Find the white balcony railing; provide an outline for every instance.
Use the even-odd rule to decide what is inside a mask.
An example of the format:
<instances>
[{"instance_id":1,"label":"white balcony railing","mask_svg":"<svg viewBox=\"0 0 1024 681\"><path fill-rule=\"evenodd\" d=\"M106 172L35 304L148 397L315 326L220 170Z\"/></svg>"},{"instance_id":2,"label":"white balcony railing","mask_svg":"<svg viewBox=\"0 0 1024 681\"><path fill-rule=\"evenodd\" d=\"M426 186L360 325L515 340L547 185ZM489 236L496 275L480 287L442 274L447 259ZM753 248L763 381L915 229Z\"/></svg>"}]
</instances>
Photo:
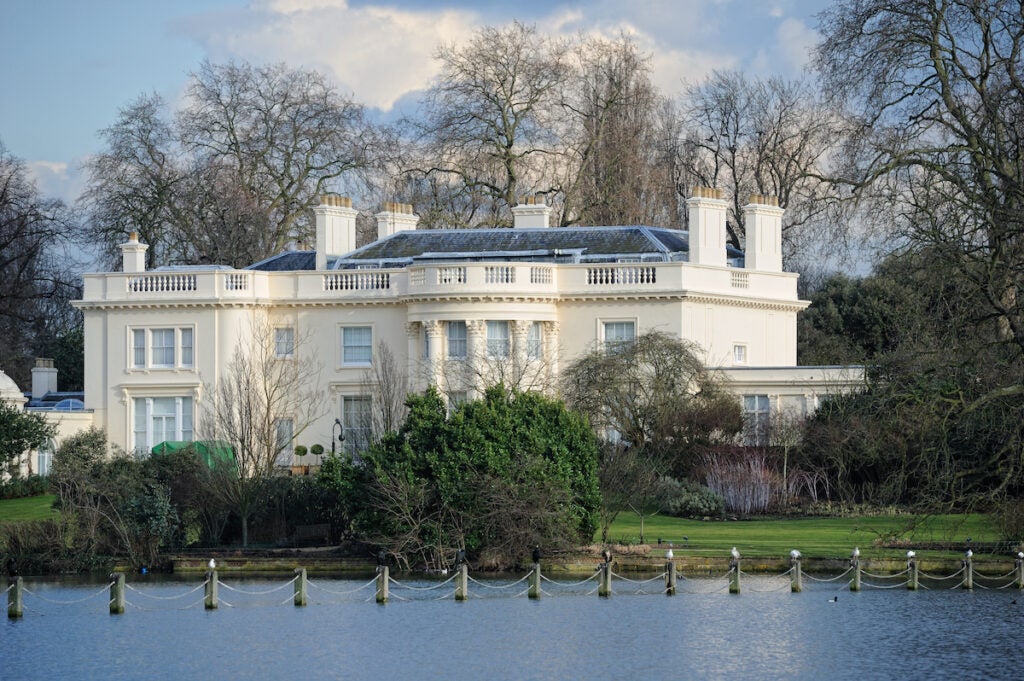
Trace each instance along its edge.
<instances>
[{"instance_id":1,"label":"white balcony railing","mask_svg":"<svg viewBox=\"0 0 1024 681\"><path fill-rule=\"evenodd\" d=\"M348 291L389 289L391 285L391 273L384 271L358 271L354 272L340 272L323 274L323 291Z\"/></svg>"},{"instance_id":2,"label":"white balcony railing","mask_svg":"<svg viewBox=\"0 0 1024 681\"><path fill-rule=\"evenodd\" d=\"M657 283L657 268L652 265L643 266L637 265L608 265L588 267L586 283L590 285L652 285Z\"/></svg>"},{"instance_id":3,"label":"white balcony railing","mask_svg":"<svg viewBox=\"0 0 1024 681\"><path fill-rule=\"evenodd\" d=\"M502 266L485 266L485 282L489 284L514 284L516 281L516 266L504 265Z\"/></svg>"},{"instance_id":4,"label":"white balcony railing","mask_svg":"<svg viewBox=\"0 0 1024 681\"><path fill-rule=\"evenodd\" d=\"M190 273L147 273L128 276L125 280L127 293L168 293L191 292L197 290L197 275Z\"/></svg>"},{"instance_id":5,"label":"white balcony railing","mask_svg":"<svg viewBox=\"0 0 1024 681\"><path fill-rule=\"evenodd\" d=\"M400 297L482 295L561 297L685 293L751 297L796 302L796 275L674 263L547 264L543 263L483 263L416 265L406 268L375 270L272 272L231 270L201 270L130 273L86 274L83 302L123 301L127 302L213 300L225 298L235 301L253 300L384 299Z\"/></svg>"}]
</instances>

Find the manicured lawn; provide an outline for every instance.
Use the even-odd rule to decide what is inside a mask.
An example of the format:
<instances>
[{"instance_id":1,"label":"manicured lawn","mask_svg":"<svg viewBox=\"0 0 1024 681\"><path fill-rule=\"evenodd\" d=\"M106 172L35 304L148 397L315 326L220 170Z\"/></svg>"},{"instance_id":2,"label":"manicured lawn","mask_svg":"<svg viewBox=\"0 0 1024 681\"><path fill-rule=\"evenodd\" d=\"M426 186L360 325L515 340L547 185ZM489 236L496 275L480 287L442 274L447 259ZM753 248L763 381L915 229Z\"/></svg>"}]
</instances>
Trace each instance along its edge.
<instances>
[{"instance_id":1,"label":"manicured lawn","mask_svg":"<svg viewBox=\"0 0 1024 681\"><path fill-rule=\"evenodd\" d=\"M16 499L0 500L0 522L28 520L40 520L59 517L57 513L52 507L55 496L51 494Z\"/></svg>"},{"instance_id":2,"label":"manicured lawn","mask_svg":"<svg viewBox=\"0 0 1024 681\"><path fill-rule=\"evenodd\" d=\"M644 542L657 548L658 537L665 543L672 542L678 552L701 555L727 555L734 545L746 556L787 556L792 549L798 549L807 557L834 558L848 557L853 547L859 547L865 558L899 557L905 555L906 548L886 549L873 546L873 542L883 537L895 537L910 542L942 542L961 546L969 536L974 543L999 541L1001 537L995 524L988 516L973 514L920 517L912 516L894 516L847 518L814 518L728 521L701 521L659 516L646 519L644 525ZM639 541L640 523L635 513L620 513L609 533L610 541L618 543L635 543ZM933 557L959 555L958 547L956 551L929 552Z\"/></svg>"}]
</instances>

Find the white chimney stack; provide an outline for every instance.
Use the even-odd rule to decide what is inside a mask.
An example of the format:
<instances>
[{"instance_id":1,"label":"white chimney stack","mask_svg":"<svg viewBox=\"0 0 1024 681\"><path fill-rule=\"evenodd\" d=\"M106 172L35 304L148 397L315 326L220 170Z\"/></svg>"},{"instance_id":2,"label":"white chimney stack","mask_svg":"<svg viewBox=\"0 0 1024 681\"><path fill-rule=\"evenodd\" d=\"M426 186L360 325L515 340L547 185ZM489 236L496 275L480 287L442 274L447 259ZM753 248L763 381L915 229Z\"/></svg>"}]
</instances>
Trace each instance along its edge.
<instances>
[{"instance_id":1,"label":"white chimney stack","mask_svg":"<svg viewBox=\"0 0 1024 681\"><path fill-rule=\"evenodd\" d=\"M689 215L689 263L699 265L722 266L727 265L726 250L726 221L728 202L722 199L722 190L694 186L692 197L687 200Z\"/></svg>"},{"instance_id":2,"label":"white chimney stack","mask_svg":"<svg viewBox=\"0 0 1024 681\"><path fill-rule=\"evenodd\" d=\"M779 208L777 197L753 194L743 209L746 235L745 269L775 272L782 272L781 238L783 209Z\"/></svg>"},{"instance_id":3,"label":"white chimney stack","mask_svg":"<svg viewBox=\"0 0 1024 681\"><path fill-rule=\"evenodd\" d=\"M413 212L410 204L387 202L383 203L383 210L375 215L377 222L379 240L401 231L415 230L419 219Z\"/></svg>"},{"instance_id":4,"label":"white chimney stack","mask_svg":"<svg viewBox=\"0 0 1024 681\"><path fill-rule=\"evenodd\" d=\"M517 205L512 208L514 223L514 228L549 228L551 208L545 204L542 197L527 196Z\"/></svg>"},{"instance_id":5,"label":"white chimney stack","mask_svg":"<svg viewBox=\"0 0 1024 681\"><path fill-rule=\"evenodd\" d=\"M327 194L320 197L320 204L314 208L316 231L316 270L325 270L328 255L343 255L355 250L357 210L353 209L351 199L333 194Z\"/></svg>"},{"instance_id":6,"label":"white chimney stack","mask_svg":"<svg viewBox=\"0 0 1024 681\"><path fill-rule=\"evenodd\" d=\"M149 246L139 242L137 232L131 232L129 236L128 242L121 244L122 256L123 263L122 268L123 272L128 273L140 273L145 271L145 254Z\"/></svg>"},{"instance_id":7,"label":"white chimney stack","mask_svg":"<svg viewBox=\"0 0 1024 681\"><path fill-rule=\"evenodd\" d=\"M54 360L47 358L37 358L34 366L31 370L31 375L32 385L31 396L34 401L43 398L48 392L57 392L57 377L58 371L54 366Z\"/></svg>"}]
</instances>

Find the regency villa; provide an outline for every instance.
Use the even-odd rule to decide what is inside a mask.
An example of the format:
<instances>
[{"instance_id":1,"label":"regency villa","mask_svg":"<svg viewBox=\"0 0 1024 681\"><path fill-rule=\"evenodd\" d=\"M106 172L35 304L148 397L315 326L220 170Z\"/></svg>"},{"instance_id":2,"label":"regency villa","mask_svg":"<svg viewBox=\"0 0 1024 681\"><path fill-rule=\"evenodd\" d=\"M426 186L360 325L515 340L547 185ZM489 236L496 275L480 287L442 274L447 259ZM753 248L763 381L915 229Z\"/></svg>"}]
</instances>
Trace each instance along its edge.
<instances>
[{"instance_id":1,"label":"regency villa","mask_svg":"<svg viewBox=\"0 0 1024 681\"><path fill-rule=\"evenodd\" d=\"M290 250L240 270L216 265L145 268L145 246L133 235L123 246L123 272L85 274L83 299L76 304L85 317L85 418L106 431L112 444L127 451L147 451L163 441L193 440L203 416L202 404L258 316L270 319L275 353L285 361L298 353L312 353L323 365L324 415L310 426L303 439L329 443L336 418L357 437L371 402L372 365L385 344L414 391L437 384L450 402L473 398L489 382L499 379L533 387L551 388L561 366L597 346L612 347L653 329L697 342L707 365L719 368L754 421L779 411L807 414L824 394L853 387L862 379L858 368L796 366L796 314L808 304L797 297L797 274L782 271L781 211L774 198L754 195L745 209L746 252L733 250L726 245L726 204L717 190L698 188L688 202L690 232L642 226L550 228L550 207L532 199L515 207L513 229L418 230L410 205L388 203L377 216L377 240L356 248L356 212L347 198L327 194L316 208L316 250ZM287 442L291 426L289 414L279 415L279 435ZM292 465L290 446L278 462Z\"/></svg>"}]
</instances>

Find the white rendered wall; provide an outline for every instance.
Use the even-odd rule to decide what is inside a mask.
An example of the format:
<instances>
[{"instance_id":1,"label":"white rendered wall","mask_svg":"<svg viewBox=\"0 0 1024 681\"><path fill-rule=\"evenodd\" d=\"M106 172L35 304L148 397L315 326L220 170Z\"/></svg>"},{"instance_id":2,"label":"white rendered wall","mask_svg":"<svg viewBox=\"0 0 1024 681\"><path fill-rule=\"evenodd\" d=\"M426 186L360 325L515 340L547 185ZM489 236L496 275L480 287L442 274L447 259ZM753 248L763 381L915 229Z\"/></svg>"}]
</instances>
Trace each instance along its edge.
<instances>
[{"instance_id":1,"label":"white rendered wall","mask_svg":"<svg viewBox=\"0 0 1024 681\"><path fill-rule=\"evenodd\" d=\"M325 413L299 443L330 442L331 425L340 414L342 396L368 394L369 367L341 364L341 328L347 325L372 327L374 350L382 340L390 346L397 365L409 371L412 389L421 389L427 377L442 380L461 365L439 356L422 361L422 335L428 326L438 335L432 353L443 353L444 321L515 321L520 334L529 322L544 322L546 341L558 350L546 359L556 371L600 342L605 321L634 321L636 334L656 330L690 339L703 347L707 364L732 367L737 343L746 346L745 366L792 366L796 361L795 314L807 304L796 298L796 274L745 271L727 267L669 263L650 265L562 265L509 263L503 280L493 281L494 266L467 262L460 277L444 279L445 264L364 273L197 271L185 286L175 279L167 289L166 273L86 275L84 302L86 338L86 405L117 447L130 447L132 397L194 394L196 432L200 432L208 388L229 363L239 338L247 338L255 315L269 314L272 326L292 326L307 342L298 352L310 352L323 364L322 385ZM194 328L194 367L140 370L129 367L132 328ZM354 285L337 277L387 277L378 285Z\"/></svg>"}]
</instances>

